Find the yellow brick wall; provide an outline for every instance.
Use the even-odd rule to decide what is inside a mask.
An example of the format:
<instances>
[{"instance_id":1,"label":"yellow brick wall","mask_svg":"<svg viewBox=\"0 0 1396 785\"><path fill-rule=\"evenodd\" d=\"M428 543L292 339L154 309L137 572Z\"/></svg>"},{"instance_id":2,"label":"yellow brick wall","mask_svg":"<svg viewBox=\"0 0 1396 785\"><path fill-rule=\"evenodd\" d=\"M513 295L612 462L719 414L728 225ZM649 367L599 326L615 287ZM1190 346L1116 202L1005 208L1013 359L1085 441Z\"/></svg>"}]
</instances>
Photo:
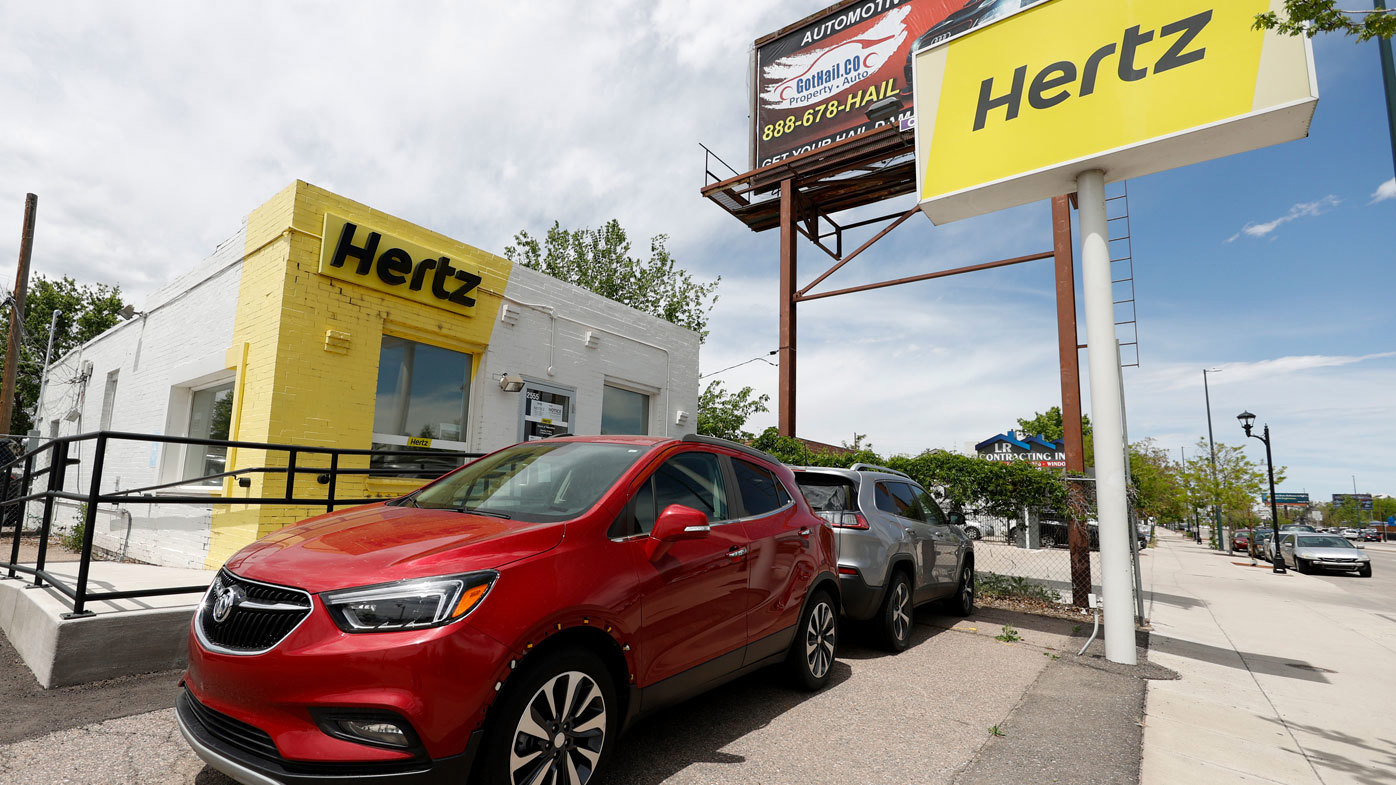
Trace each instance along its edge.
<instances>
[{"instance_id":1,"label":"yellow brick wall","mask_svg":"<svg viewBox=\"0 0 1396 785\"><path fill-rule=\"evenodd\" d=\"M381 335L386 333L476 355L476 370L489 338L512 265L508 261L299 180L250 213L233 340L227 354L228 367L236 369L232 440L362 449L370 448ZM483 274L473 315L465 315L411 301L318 274L322 228L326 211L480 267ZM219 566L242 546L276 529L322 512L323 508L237 505L235 498L284 495L285 475L253 475L248 489L227 480L223 494L231 503L215 506L208 566ZM399 495L414 482L340 477L336 498ZM286 453L240 450L229 455L229 469L286 465ZM327 488L310 473L298 476L294 493L301 498L325 498ZM328 466L328 456L299 456L298 466ZM367 468L367 457L341 459L341 467Z\"/></svg>"}]
</instances>

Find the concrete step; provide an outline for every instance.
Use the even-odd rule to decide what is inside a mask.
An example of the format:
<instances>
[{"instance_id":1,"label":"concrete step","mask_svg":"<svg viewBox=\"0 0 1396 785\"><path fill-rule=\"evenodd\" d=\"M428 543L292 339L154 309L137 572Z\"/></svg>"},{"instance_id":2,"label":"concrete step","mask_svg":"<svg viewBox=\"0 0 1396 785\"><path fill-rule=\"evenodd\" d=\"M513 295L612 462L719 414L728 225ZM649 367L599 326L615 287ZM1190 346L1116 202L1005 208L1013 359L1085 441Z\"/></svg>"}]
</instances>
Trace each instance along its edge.
<instances>
[{"instance_id":1,"label":"concrete step","mask_svg":"<svg viewBox=\"0 0 1396 785\"><path fill-rule=\"evenodd\" d=\"M89 601L86 608L95 614L84 618L62 618L73 609L69 598L50 586L32 588L32 577L0 581L0 627L43 688L52 688L181 667L186 663L188 626L202 595L195 593L128 599ZM89 572L89 591L121 591L201 585L208 586L216 571L94 561ZM48 564L45 570L75 586L79 563Z\"/></svg>"}]
</instances>

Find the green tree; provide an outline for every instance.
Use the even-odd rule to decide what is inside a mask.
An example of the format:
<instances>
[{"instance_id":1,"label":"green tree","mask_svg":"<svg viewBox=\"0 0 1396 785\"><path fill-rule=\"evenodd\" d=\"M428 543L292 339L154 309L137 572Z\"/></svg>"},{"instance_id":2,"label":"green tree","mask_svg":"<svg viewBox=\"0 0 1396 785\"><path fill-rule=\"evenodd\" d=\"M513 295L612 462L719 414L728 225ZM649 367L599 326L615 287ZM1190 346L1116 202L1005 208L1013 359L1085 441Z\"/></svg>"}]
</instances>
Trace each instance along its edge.
<instances>
[{"instance_id":1,"label":"green tree","mask_svg":"<svg viewBox=\"0 0 1396 785\"><path fill-rule=\"evenodd\" d=\"M1131 501L1140 519L1154 518L1166 521L1179 521L1189 516L1187 495L1182 476L1182 469L1169 458L1168 451L1157 446L1151 438L1132 444L1130 449Z\"/></svg>"},{"instance_id":2,"label":"green tree","mask_svg":"<svg viewBox=\"0 0 1396 785\"><path fill-rule=\"evenodd\" d=\"M121 319L119 312L125 305L118 287L101 284L79 284L69 276L53 280L36 275L30 284L26 300L21 346L16 379L16 396L11 429L14 433L25 433L34 427L33 416L39 392L51 317L55 311L60 312L55 326L52 360L57 359L116 325ZM9 317L0 319L0 342L8 341ZM3 352L0 352L0 367L3 367Z\"/></svg>"},{"instance_id":3,"label":"green tree","mask_svg":"<svg viewBox=\"0 0 1396 785\"><path fill-rule=\"evenodd\" d=\"M1213 520L1210 509L1214 503L1221 507L1224 525L1229 527L1250 526L1269 520L1268 513L1262 517L1256 514L1255 508L1268 490L1268 482L1265 468L1249 458L1242 447L1216 442L1216 469L1214 477L1209 457L1207 440L1200 438L1195 446L1196 457L1189 459L1186 471L1188 483L1194 488L1196 501L1206 510L1202 517L1207 520ZM1283 484L1287 467L1280 466L1275 469L1276 485Z\"/></svg>"},{"instance_id":4,"label":"green tree","mask_svg":"<svg viewBox=\"0 0 1396 785\"><path fill-rule=\"evenodd\" d=\"M1031 435L1039 435L1049 440L1061 440L1065 438L1064 427L1064 416L1059 406L1053 406L1045 412L1036 412L1031 419L1018 418L1019 428ZM1084 461L1086 466L1091 466L1094 462L1092 426L1088 415L1083 414L1081 418L1083 435Z\"/></svg>"},{"instance_id":5,"label":"green tree","mask_svg":"<svg viewBox=\"0 0 1396 785\"><path fill-rule=\"evenodd\" d=\"M1285 35L1305 35L1312 37L1322 32L1340 32L1356 36L1360 42L1375 38L1390 38L1396 34L1396 13L1388 9L1341 10L1337 0L1285 0L1283 15L1270 11L1256 15L1253 25L1253 30L1274 29Z\"/></svg>"},{"instance_id":6,"label":"green tree","mask_svg":"<svg viewBox=\"0 0 1396 785\"><path fill-rule=\"evenodd\" d=\"M745 429L745 424L751 416L768 411L769 395L752 396L753 390L749 385L734 393L728 393L721 381L712 380L699 396L697 416L697 434L739 441L751 441L756 437Z\"/></svg>"},{"instance_id":7,"label":"green tree","mask_svg":"<svg viewBox=\"0 0 1396 785\"><path fill-rule=\"evenodd\" d=\"M563 230L556 221L541 242L526 231L520 231L505 249L505 258L559 279L573 283L608 298L697 332L706 339L709 314L717 298L715 293L721 277L709 283L697 282L689 272L679 267L666 248L667 235L656 235L651 239L648 259L633 257L627 233L613 218L599 229Z\"/></svg>"}]
</instances>

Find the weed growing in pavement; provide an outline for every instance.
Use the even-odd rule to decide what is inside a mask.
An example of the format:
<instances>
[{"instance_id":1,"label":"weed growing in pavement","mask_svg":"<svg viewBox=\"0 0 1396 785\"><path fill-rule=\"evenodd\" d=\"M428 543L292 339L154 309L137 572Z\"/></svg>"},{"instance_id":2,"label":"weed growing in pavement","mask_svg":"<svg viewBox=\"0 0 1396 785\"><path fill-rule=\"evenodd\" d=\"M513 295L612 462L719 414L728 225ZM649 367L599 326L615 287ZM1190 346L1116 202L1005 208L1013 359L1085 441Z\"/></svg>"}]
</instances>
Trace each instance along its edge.
<instances>
[{"instance_id":1,"label":"weed growing in pavement","mask_svg":"<svg viewBox=\"0 0 1396 785\"><path fill-rule=\"evenodd\" d=\"M1080 632L1082 628L1080 624L1075 624L1072 628L1072 634L1075 635Z\"/></svg>"},{"instance_id":2,"label":"weed growing in pavement","mask_svg":"<svg viewBox=\"0 0 1396 785\"><path fill-rule=\"evenodd\" d=\"M1000 730L998 725L994 725L989 727L988 731L991 736L1002 737L1006 735Z\"/></svg>"},{"instance_id":3,"label":"weed growing in pavement","mask_svg":"<svg viewBox=\"0 0 1396 785\"><path fill-rule=\"evenodd\" d=\"M1043 652L1044 656L1048 657L1052 660L1059 660L1059 655L1053 653L1047 652Z\"/></svg>"},{"instance_id":4,"label":"weed growing in pavement","mask_svg":"<svg viewBox=\"0 0 1396 785\"><path fill-rule=\"evenodd\" d=\"M1022 640L1017 630L1010 625L1004 625L1001 634L994 637L998 640L1007 643L1016 642Z\"/></svg>"},{"instance_id":5,"label":"weed growing in pavement","mask_svg":"<svg viewBox=\"0 0 1396 785\"><path fill-rule=\"evenodd\" d=\"M68 532L60 535L59 539L63 547L71 551L81 551L85 535L85 526L87 503L79 505L78 514L78 523Z\"/></svg>"},{"instance_id":6,"label":"weed growing in pavement","mask_svg":"<svg viewBox=\"0 0 1396 785\"><path fill-rule=\"evenodd\" d=\"M975 572L976 593L982 597L1007 600L1026 600L1049 603L1058 603L1061 599L1060 593L1043 585L1019 576L1010 576L986 572Z\"/></svg>"}]
</instances>

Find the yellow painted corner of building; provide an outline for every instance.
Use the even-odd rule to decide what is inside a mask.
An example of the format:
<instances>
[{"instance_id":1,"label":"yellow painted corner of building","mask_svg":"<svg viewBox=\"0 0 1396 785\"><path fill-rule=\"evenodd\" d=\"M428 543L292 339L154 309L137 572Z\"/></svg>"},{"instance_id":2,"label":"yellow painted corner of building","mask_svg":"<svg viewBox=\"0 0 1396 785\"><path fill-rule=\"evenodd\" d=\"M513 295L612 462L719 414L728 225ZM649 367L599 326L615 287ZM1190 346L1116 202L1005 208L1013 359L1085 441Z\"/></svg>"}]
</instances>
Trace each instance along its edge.
<instances>
[{"instance_id":1,"label":"yellow painted corner of building","mask_svg":"<svg viewBox=\"0 0 1396 785\"><path fill-rule=\"evenodd\" d=\"M382 336L387 335L473 355L472 371L478 369L479 354L488 348L501 298L513 269L510 261L298 179L249 214L233 339L224 360L238 369L233 439L319 447L364 449L371 448ZM263 535L317 513L311 509L270 506L215 510L209 560L212 564ZM341 477L335 494L342 498L390 497L419 486L420 482L390 482ZM286 465L286 454L240 449L230 455L228 469ZM284 475L254 476L250 489L228 487L232 496L276 496L286 492ZM323 498L327 488L300 474L294 489L299 498ZM327 397L323 382L328 377L339 381L333 396ZM341 250L340 238L351 224L354 230ZM303 455L300 465L314 465L315 455Z\"/></svg>"}]
</instances>

